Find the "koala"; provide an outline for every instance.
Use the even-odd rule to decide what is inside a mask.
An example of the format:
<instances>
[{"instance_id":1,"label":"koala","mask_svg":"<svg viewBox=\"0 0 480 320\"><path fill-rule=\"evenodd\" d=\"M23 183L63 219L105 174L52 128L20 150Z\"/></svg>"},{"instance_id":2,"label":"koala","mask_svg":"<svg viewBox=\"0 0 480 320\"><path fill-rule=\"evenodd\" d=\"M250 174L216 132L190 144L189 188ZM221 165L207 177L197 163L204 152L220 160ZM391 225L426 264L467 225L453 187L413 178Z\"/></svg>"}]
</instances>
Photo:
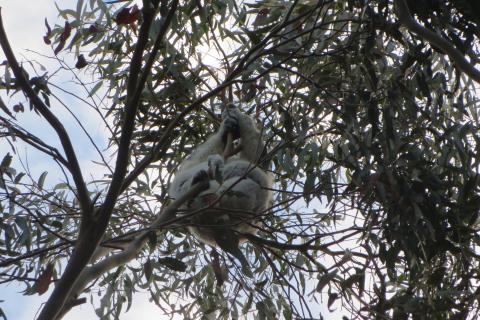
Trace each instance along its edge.
<instances>
[{"instance_id":1,"label":"koala","mask_svg":"<svg viewBox=\"0 0 480 320\"><path fill-rule=\"evenodd\" d=\"M265 150L265 145L261 138L261 134L252 118L242 112L236 106L230 105L225 108L222 116L223 120L219 130L193 151L180 165L169 188L169 194L171 198L176 199L183 195L196 183L203 181L207 181L205 190L181 208L187 214L198 209L207 208L191 217L191 226L188 227L190 232L201 241L210 245L225 248L224 242L229 240L231 235L238 235L236 243L246 240L240 236L246 233L255 234L262 215L272 204L272 196L273 176L265 171L265 165L259 165L259 161ZM240 151L226 159L222 156L230 133L234 140L239 139Z\"/></svg>"}]
</instances>

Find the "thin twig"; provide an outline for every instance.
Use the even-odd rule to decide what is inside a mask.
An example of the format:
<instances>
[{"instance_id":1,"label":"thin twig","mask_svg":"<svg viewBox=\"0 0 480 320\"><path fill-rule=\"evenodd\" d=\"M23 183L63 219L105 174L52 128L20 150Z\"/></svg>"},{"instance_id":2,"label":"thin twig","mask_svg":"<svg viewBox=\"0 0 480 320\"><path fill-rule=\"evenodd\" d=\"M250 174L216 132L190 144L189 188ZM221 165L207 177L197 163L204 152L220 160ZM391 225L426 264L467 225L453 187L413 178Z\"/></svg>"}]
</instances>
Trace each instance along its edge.
<instances>
[{"instance_id":1,"label":"thin twig","mask_svg":"<svg viewBox=\"0 0 480 320\"><path fill-rule=\"evenodd\" d=\"M40 255L53 250L59 248L63 246L68 246L71 244L67 242L60 242L59 244L53 245L49 247L38 249L16 257L14 258L8 259L1 262L0 263L0 268L8 267L9 266L15 263L35 256Z\"/></svg>"},{"instance_id":2,"label":"thin twig","mask_svg":"<svg viewBox=\"0 0 480 320\"><path fill-rule=\"evenodd\" d=\"M55 161L56 160L68 168L68 161L61 155L57 149L47 144L42 140L36 136L24 129L12 123L8 120L1 116L0 115L0 120L3 124L7 130L12 131L5 134L11 136L20 138L21 140L35 148L41 152L52 157Z\"/></svg>"},{"instance_id":3,"label":"thin twig","mask_svg":"<svg viewBox=\"0 0 480 320\"><path fill-rule=\"evenodd\" d=\"M35 107L43 116L56 132L60 140L67 158L69 170L74 180L78 195L78 199L84 215L86 218L91 212L91 203L86 185L72 144L68 134L60 121L45 104L35 92L29 82L23 69L19 64L12 50L3 26L3 21L0 7L0 44L4 52L10 67L23 91Z\"/></svg>"}]
</instances>

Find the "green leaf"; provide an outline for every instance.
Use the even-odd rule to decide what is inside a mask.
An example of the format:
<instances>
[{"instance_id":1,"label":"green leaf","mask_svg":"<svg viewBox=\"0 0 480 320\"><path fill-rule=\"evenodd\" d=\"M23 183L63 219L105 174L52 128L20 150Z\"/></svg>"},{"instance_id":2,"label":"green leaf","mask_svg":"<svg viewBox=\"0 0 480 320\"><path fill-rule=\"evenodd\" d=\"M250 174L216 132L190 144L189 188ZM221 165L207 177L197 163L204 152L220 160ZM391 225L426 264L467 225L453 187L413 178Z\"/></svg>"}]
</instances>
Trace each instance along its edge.
<instances>
[{"instance_id":1,"label":"green leaf","mask_svg":"<svg viewBox=\"0 0 480 320\"><path fill-rule=\"evenodd\" d=\"M93 97L98 90L102 87L103 83L102 81L98 81L92 89L91 89L89 93L89 97Z\"/></svg>"},{"instance_id":2,"label":"green leaf","mask_svg":"<svg viewBox=\"0 0 480 320\"><path fill-rule=\"evenodd\" d=\"M251 292L247 300L243 306L242 308L242 312L243 314L247 314L250 311L252 304L254 296Z\"/></svg>"},{"instance_id":3,"label":"green leaf","mask_svg":"<svg viewBox=\"0 0 480 320\"><path fill-rule=\"evenodd\" d=\"M146 263L144 265L144 271L145 277L147 281L148 282L149 282L152 276L152 269L153 271L152 263L150 259L148 259Z\"/></svg>"},{"instance_id":4,"label":"green leaf","mask_svg":"<svg viewBox=\"0 0 480 320\"><path fill-rule=\"evenodd\" d=\"M338 272L338 270L335 270L333 271L323 275L319 278L319 281L316 287L316 291L318 292L322 292L323 288L333 280L336 276Z\"/></svg>"},{"instance_id":5,"label":"green leaf","mask_svg":"<svg viewBox=\"0 0 480 320\"><path fill-rule=\"evenodd\" d=\"M77 1L76 12L76 16L77 20L80 20L81 18L81 14L84 3L84 0L79 0Z\"/></svg>"},{"instance_id":6,"label":"green leaf","mask_svg":"<svg viewBox=\"0 0 480 320\"><path fill-rule=\"evenodd\" d=\"M327 304L329 310L333 304L338 298L339 297L337 293L333 293L329 294L329 296Z\"/></svg>"},{"instance_id":7,"label":"green leaf","mask_svg":"<svg viewBox=\"0 0 480 320\"><path fill-rule=\"evenodd\" d=\"M47 176L48 172L44 171L46 172L43 172L40 176L38 180L37 185L39 189L43 189L44 184L46 176Z\"/></svg>"},{"instance_id":8,"label":"green leaf","mask_svg":"<svg viewBox=\"0 0 480 320\"><path fill-rule=\"evenodd\" d=\"M63 229L63 225L62 222L61 222L57 220L54 220L50 222L50 224L53 228L54 227L59 230Z\"/></svg>"},{"instance_id":9,"label":"green leaf","mask_svg":"<svg viewBox=\"0 0 480 320\"><path fill-rule=\"evenodd\" d=\"M304 185L304 194L308 195L314 190L316 175L312 172L306 172L306 177Z\"/></svg>"},{"instance_id":10,"label":"green leaf","mask_svg":"<svg viewBox=\"0 0 480 320\"><path fill-rule=\"evenodd\" d=\"M15 184L19 184L21 180L25 175L25 173L19 173L15 178L14 182Z\"/></svg>"},{"instance_id":11,"label":"green leaf","mask_svg":"<svg viewBox=\"0 0 480 320\"><path fill-rule=\"evenodd\" d=\"M68 189L71 187L66 183L58 183L58 184L54 186L54 190L63 189Z\"/></svg>"},{"instance_id":12,"label":"green leaf","mask_svg":"<svg viewBox=\"0 0 480 320\"><path fill-rule=\"evenodd\" d=\"M180 260L170 257L166 257L162 258L159 258L158 261L159 263L172 270L176 271L183 272L187 269L187 265L183 262Z\"/></svg>"},{"instance_id":13,"label":"green leaf","mask_svg":"<svg viewBox=\"0 0 480 320\"><path fill-rule=\"evenodd\" d=\"M9 154L11 153L7 153L4 157L0 165L0 169L4 170L9 167L10 167L13 157Z\"/></svg>"}]
</instances>

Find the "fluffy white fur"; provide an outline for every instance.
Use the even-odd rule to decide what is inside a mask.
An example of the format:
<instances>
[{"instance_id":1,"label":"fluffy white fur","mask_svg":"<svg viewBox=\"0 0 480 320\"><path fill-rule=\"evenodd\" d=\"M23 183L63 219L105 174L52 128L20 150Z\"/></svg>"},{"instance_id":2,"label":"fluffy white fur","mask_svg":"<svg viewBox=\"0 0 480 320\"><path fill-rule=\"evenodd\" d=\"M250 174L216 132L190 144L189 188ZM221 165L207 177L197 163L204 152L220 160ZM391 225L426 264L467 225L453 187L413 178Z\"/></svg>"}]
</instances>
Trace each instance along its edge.
<instances>
[{"instance_id":1,"label":"fluffy white fur","mask_svg":"<svg viewBox=\"0 0 480 320\"><path fill-rule=\"evenodd\" d=\"M189 190L193 183L202 179L209 179L208 188L182 208L188 212L207 207L211 204L216 203L208 209L191 217L192 225L188 228L199 240L211 245L217 245L214 237L214 233L218 234L218 230L235 231L242 233L256 233L256 226L259 222L260 216L270 205L272 198L271 188L273 184L272 176L260 168L257 163L264 149L261 135L252 118L238 110L236 107L230 106L224 111L222 123L219 130L193 152L191 156L185 159L180 166L169 188L169 195L175 199L179 197ZM225 161L222 155L225 149L226 137L229 132L234 134L235 138L240 138L241 151Z\"/></svg>"}]
</instances>

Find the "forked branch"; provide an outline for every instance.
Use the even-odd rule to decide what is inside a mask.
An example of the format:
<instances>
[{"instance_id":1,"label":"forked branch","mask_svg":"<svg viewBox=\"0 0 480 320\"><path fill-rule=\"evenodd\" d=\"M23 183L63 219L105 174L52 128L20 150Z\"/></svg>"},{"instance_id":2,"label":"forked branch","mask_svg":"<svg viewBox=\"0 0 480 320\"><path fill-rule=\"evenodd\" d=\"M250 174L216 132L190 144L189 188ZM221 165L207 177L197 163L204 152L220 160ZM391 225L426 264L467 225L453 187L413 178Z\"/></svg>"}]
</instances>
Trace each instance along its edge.
<instances>
[{"instance_id":1,"label":"forked branch","mask_svg":"<svg viewBox=\"0 0 480 320\"><path fill-rule=\"evenodd\" d=\"M95 280L103 274L114 268L121 266L136 258L147 240L150 233L155 232L177 221L176 214L179 208L184 204L190 201L205 189L205 183L199 182L191 187L190 190L167 206L159 213L156 219L152 222L148 228L135 236L126 246L121 252L113 254L96 263L89 267L85 268L75 284L69 299L61 313L57 318L58 320L72 308L78 297L90 282ZM224 153L225 160L236 153L238 148L234 148L233 143L233 137L232 133L228 133Z\"/></svg>"},{"instance_id":2,"label":"forked branch","mask_svg":"<svg viewBox=\"0 0 480 320\"><path fill-rule=\"evenodd\" d=\"M65 307L66 300L72 295L72 290L95 251L106 230L114 207L121 192L121 187L126 175L130 157L130 146L135 124L135 119L139 104L140 94L144 88L146 76L150 71L151 65L146 64L141 68L144 54L150 33L150 28L158 9L158 1L151 2L145 0L145 5L142 11L143 21L141 25L133 58L131 62L125 109L123 113L123 122L114 173L104 201L93 217L94 221L82 224L76 246L63 274L37 319L42 320L57 319ZM163 41L169 27L169 23L176 11L178 0L173 0L168 14L171 18L166 18L162 30L157 36L156 43ZM151 57L155 58L157 52L150 52Z\"/></svg>"},{"instance_id":3,"label":"forked branch","mask_svg":"<svg viewBox=\"0 0 480 320\"><path fill-rule=\"evenodd\" d=\"M200 183L192 186L190 190L167 206L159 213L156 219L152 222L148 228L139 234L128 244L124 250L107 257L97 263L84 269L72 290L69 301L75 301L88 284L110 270L125 264L138 256L150 233L158 231L158 229L168 226L175 217L179 207L196 197L206 187ZM64 309L56 319L59 319L71 309L70 304L67 302Z\"/></svg>"}]
</instances>

